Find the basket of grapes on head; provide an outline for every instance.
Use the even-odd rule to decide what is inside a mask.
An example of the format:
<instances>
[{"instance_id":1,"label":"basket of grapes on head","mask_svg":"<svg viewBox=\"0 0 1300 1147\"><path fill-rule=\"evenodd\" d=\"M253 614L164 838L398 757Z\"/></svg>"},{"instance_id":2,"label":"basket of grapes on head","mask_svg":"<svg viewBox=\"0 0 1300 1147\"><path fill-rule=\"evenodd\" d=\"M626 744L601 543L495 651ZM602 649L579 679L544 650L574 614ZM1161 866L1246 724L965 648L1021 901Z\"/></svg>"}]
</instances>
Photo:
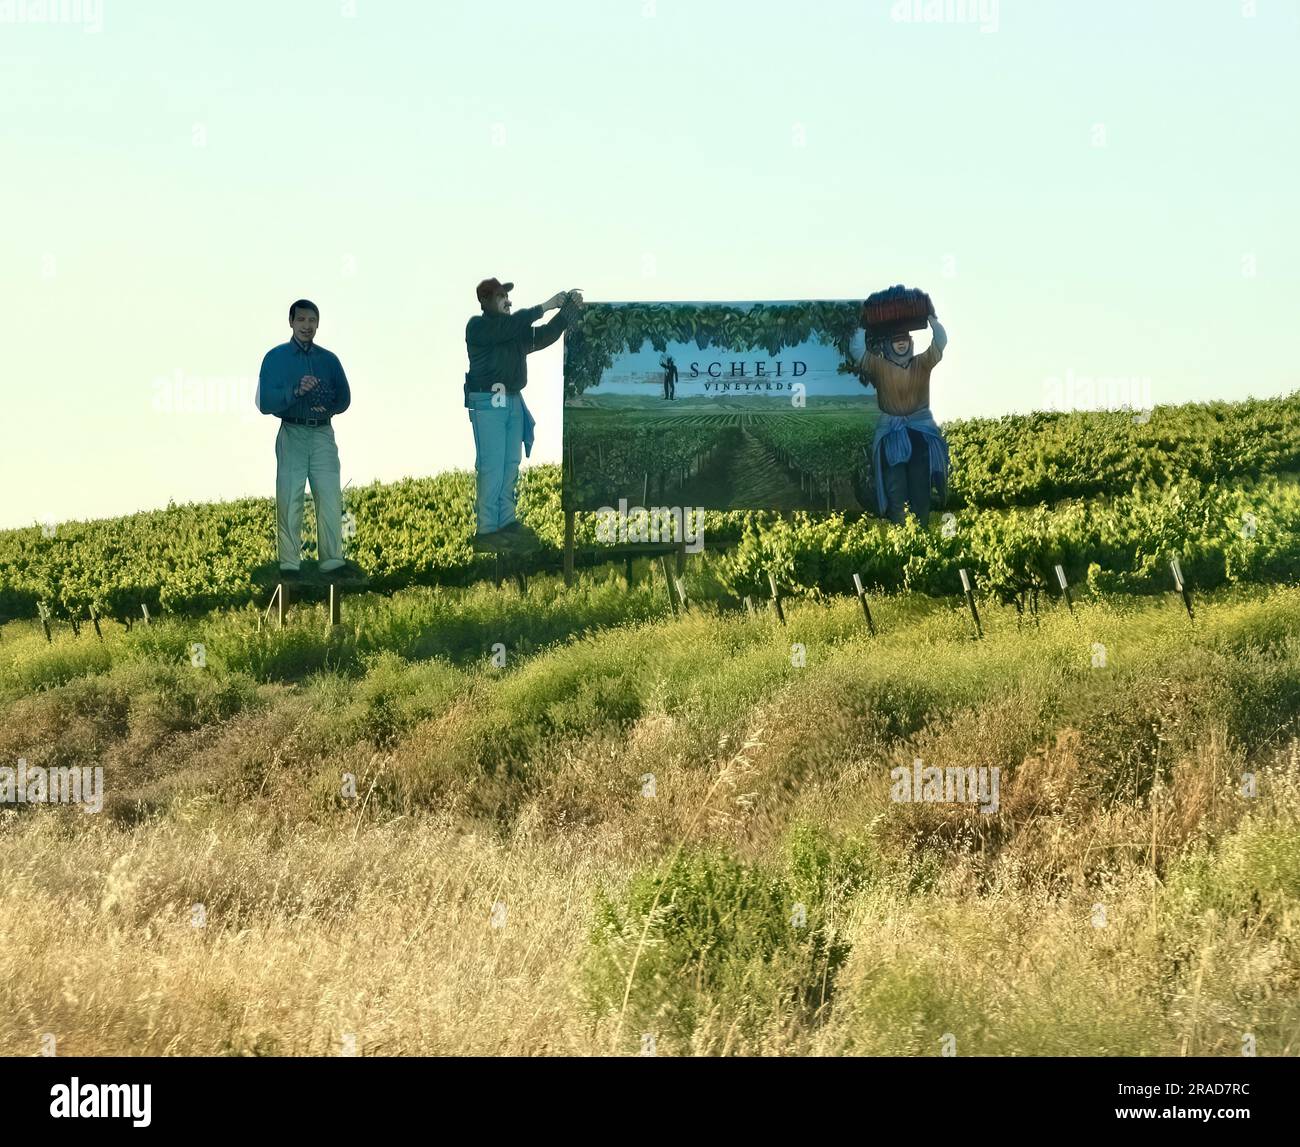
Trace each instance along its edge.
<instances>
[{"instance_id":1,"label":"basket of grapes on head","mask_svg":"<svg viewBox=\"0 0 1300 1147\"><path fill-rule=\"evenodd\" d=\"M897 334L924 329L933 310L932 302L928 294L917 289L906 288L900 284L872 294L863 303L860 321L867 334L868 340L883 340Z\"/></svg>"}]
</instances>

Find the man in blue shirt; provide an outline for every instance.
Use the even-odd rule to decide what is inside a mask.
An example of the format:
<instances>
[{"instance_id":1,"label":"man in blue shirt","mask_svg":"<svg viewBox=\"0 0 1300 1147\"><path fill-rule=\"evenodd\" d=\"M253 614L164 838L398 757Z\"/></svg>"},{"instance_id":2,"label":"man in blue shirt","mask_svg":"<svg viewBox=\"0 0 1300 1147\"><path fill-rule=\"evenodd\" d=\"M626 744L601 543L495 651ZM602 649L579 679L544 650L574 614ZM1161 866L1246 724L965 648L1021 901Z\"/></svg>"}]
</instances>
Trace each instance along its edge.
<instances>
[{"instance_id":1,"label":"man in blue shirt","mask_svg":"<svg viewBox=\"0 0 1300 1147\"><path fill-rule=\"evenodd\" d=\"M516 519L515 487L522 453L530 453L534 438L534 421L520 393L527 384L526 355L556 342L583 300L579 291L559 292L542 304L513 313L509 294L514 285L491 278L478 283L476 293L482 312L468 320L465 337L470 366L465 378L465 401L474 434L476 450L476 550L495 552L536 546L536 535ZM548 310L560 308L560 312L541 328L532 326Z\"/></svg>"},{"instance_id":2,"label":"man in blue shirt","mask_svg":"<svg viewBox=\"0 0 1300 1147\"><path fill-rule=\"evenodd\" d=\"M301 299L291 305L289 318L293 338L267 352L261 367L256 402L261 413L279 416L281 424L276 443L277 471L277 546L281 576L294 577L299 571L305 483L310 482L317 520L318 568L325 573L344 567L339 458L331 419L350 407L350 388L341 363L333 353L314 343L320 312L314 303Z\"/></svg>"}]
</instances>

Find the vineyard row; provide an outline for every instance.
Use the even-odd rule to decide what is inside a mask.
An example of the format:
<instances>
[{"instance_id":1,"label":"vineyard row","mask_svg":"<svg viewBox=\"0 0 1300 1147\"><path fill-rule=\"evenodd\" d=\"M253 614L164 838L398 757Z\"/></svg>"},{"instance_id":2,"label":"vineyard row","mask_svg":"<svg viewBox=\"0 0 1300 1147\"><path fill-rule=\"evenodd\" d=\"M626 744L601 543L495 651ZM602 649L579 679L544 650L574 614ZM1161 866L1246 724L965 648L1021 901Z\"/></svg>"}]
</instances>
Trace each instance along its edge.
<instances>
[{"instance_id":1,"label":"vineyard row","mask_svg":"<svg viewBox=\"0 0 1300 1147\"><path fill-rule=\"evenodd\" d=\"M1300 576L1300 485L1292 475L1226 484L1184 480L1162 490L1139 489L1116 497L1005 511L962 509L922 530L913 522L889 529L875 518L839 514L707 513L704 525L707 538L734 543L718 561L722 577L737 595L762 591L769 570L795 590L843 592L856 571L873 587L948 594L959 564L977 573L985 590L1007 597L1050 586L1055 563L1096 589L1153 590L1166 585L1168 557L1178 555L1190 580L1202 586L1245 581L1293 581ZM274 559L274 507L268 498L183 506L111 520L0 533L0 620L33 616L42 602L58 617L139 617L141 609L190 612L246 604L260 596L249 579L253 568ZM459 472L348 491L347 510L356 526L347 549L380 591L412 584L465 584L489 573L490 559L472 552L473 486L471 474ZM559 466L541 466L523 472L520 495L521 515L551 547L559 548L563 535ZM578 546L595 548L595 515L583 514L577 521ZM555 548L538 556L537 566L554 564Z\"/></svg>"}]
</instances>

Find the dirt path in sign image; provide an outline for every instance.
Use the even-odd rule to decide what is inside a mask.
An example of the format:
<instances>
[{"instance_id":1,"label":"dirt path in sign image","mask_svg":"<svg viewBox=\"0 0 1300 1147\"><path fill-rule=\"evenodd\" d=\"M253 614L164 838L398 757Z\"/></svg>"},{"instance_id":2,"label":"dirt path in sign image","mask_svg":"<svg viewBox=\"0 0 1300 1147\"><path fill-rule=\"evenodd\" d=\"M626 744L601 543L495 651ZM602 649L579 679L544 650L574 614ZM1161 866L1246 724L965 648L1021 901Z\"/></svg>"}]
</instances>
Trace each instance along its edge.
<instances>
[{"instance_id":1,"label":"dirt path in sign image","mask_svg":"<svg viewBox=\"0 0 1300 1147\"><path fill-rule=\"evenodd\" d=\"M743 428L729 436L728 441L703 468L702 472L689 478L685 485L679 488L670 483L668 489L673 501L685 505L699 505L722 509L762 508L782 511L809 508L812 504L800 486L798 477L781 463L767 446Z\"/></svg>"}]
</instances>

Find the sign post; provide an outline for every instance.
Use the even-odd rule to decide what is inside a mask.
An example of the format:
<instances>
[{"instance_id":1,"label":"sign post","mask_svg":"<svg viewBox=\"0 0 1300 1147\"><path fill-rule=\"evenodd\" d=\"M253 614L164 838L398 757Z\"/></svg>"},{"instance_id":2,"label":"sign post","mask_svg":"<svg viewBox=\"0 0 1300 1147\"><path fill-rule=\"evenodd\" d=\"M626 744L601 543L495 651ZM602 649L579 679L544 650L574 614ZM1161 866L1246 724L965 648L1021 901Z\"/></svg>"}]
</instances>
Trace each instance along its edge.
<instances>
[{"instance_id":1,"label":"sign post","mask_svg":"<svg viewBox=\"0 0 1300 1147\"><path fill-rule=\"evenodd\" d=\"M576 512L572 510L565 510L563 568L564 583L566 587L572 587L575 576L575 524ZM629 588L631 583L629 574Z\"/></svg>"}]
</instances>

